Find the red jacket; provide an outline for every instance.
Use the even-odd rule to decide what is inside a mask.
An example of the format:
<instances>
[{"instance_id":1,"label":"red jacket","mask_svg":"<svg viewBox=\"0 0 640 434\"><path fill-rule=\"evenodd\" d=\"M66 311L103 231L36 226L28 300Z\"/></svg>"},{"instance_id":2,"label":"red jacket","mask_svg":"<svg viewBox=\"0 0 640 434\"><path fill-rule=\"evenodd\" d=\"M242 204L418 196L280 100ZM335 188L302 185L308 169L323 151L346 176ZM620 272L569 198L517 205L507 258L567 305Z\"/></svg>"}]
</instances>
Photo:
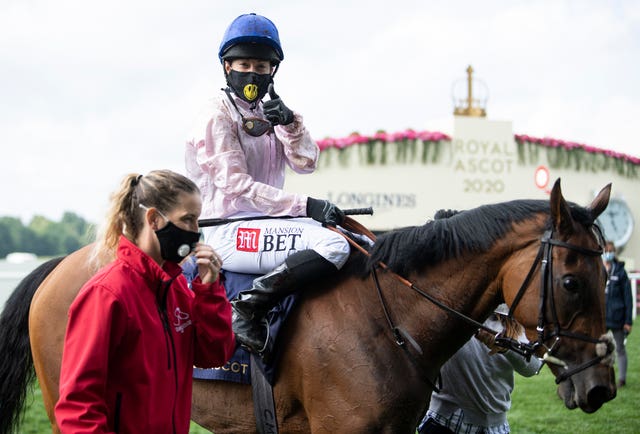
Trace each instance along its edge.
<instances>
[{"instance_id":1,"label":"red jacket","mask_svg":"<svg viewBox=\"0 0 640 434\"><path fill-rule=\"evenodd\" d=\"M233 354L235 341L231 326L231 309L221 282L202 284L198 278L192 284L193 291L189 290L178 265L166 261L162 268L130 241L121 236L116 260L102 269L85 284L70 307L60 377L60 397L55 409L55 416L62 433L188 433L190 421L193 365L201 367L222 366Z\"/></svg>"}]
</instances>

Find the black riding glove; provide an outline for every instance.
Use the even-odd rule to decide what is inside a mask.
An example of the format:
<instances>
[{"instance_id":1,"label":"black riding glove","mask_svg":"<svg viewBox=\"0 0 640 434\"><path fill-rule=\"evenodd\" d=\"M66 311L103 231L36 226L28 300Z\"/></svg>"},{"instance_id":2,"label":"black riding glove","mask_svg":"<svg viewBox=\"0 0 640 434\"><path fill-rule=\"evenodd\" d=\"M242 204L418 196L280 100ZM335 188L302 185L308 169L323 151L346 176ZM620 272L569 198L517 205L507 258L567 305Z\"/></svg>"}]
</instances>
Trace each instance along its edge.
<instances>
[{"instance_id":1,"label":"black riding glove","mask_svg":"<svg viewBox=\"0 0 640 434\"><path fill-rule=\"evenodd\" d=\"M263 102L263 112L266 118L270 121L272 125L287 125L293 122L294 118L293 112L288 108L284 104L278 95L276 94L272 82L267 89L271 99L268 101Z\"/></svg>"},{"instance_id":2,"label":"black riding glove","mask_svg":"<svg viewBox=\"0 0 640 434\"><path fill-rule=\"evenodd\" d=\"M328 226L336 226L343 223L345 216L344 212L330 201L315 199L310 197L307 200L307 204L306 208L307 216Z\"/></svg>"}]
</instances>

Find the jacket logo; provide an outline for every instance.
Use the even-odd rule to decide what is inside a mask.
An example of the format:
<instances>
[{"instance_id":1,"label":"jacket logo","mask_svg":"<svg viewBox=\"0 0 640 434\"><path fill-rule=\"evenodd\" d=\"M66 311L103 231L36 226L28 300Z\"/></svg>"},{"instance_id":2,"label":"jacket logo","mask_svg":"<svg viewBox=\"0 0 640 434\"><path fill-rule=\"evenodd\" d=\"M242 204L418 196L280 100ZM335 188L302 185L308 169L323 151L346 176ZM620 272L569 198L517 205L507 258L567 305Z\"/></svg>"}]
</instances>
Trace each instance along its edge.
<instances>
[{"instance_id":1,"label":"jacket logo","mask_svg":"<svg viewBox=\"0 0 640 434\"><path fill-rule=\"evenodd\" d=\"M257 252L259 247L260 229L248 228L238 228L237 233L237 241L236 248L238 251L253 252Z\"/></svg>"},{"instance_id":2,"label":"jacket logo","mask_svg":"<svg viewBox=\"0 0 640 434\"><path fill-rule=\"evenodd\" d=\"M176 320L174 323L175 330L179 333L183 333L186 328L192 324L189 314L185 312L182 312L180 308L176 307L174 314Z\"/></svg>"}]
</instances>

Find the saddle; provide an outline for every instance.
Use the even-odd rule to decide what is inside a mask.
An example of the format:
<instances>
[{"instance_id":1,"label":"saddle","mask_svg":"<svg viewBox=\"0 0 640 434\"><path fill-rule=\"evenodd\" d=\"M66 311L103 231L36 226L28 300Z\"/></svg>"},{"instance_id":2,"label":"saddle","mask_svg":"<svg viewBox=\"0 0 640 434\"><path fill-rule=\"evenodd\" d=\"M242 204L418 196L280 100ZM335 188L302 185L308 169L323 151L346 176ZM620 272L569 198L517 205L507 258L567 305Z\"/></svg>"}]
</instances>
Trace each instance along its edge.
<instances>
[{"instance_id":1,"label":"saddle","mask_svg":"<svg viewBox=\"0 0 640 434\"><path fill-rule=\"evenodd\" d=\"M205 380L215 380L228 381L243 384L251 384L251 353L241 346L237 345L235 352L229 361L222 367L206 369L194 367L193 378ZM273 352L267 363L261 358L253 358L259 365L269 383L274 384L276 367L281 353L278 348L277 341L278 334L289 313L295 305L298 295L294 293L285 297L273 308L269 312L266 317L269 327L269 334L274 346ZM237 273L222 269L221 273L228 299L232 300L242 291L251 288L253 280L261 275Z\"/></svg>"},{"instance_id":2,"label":"saddle","mask_svg":"<svg viewBox=\"0 0 640 434\"><path fill-rule=\"evenodd\" d=\"M223 367L211 368L206 369L194 367L193 379L228 381L243 384L251 384L251 360L255 361L269 383L273 385L275 381L276 369L281 355L282 349L277 342L279 331L284 324L288 315L295 306L298 299L298 293L294 292L280 300L278 304L270 310L266 317L269 327L270 342L273 346L272 356L266 361L259 357L251 358L251 353L238 344L232 358ZM240 292L251 288L254 279L261 276L257 274L249 274L232 272L222 269L221 273L228 299L233 300ZM362 235L375 241L375 235L359 223L351 218L346 217L342 227L353 234ZM189 283L197 276L197 267L194 260L182 264L185 277ZM363 249L362 242L350 237L348 233L342 232L353 246L359 246L358 249ZM356 249L352 249L352 256Z\"/></svg>"}]
</instances>

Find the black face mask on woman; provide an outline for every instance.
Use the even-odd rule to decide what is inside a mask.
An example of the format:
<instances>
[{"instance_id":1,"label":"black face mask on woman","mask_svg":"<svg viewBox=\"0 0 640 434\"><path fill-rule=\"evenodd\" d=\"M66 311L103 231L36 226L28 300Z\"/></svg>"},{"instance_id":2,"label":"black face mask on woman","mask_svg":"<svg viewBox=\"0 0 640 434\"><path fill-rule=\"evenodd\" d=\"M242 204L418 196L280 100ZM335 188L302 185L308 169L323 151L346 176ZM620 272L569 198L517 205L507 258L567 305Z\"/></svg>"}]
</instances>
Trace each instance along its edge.
<instances>
[{"instance_id":1,"label":"black face mask on woman","mask_svg":"<svg viewBox=\"0 0 640 434\"><path fill-rule=\"evenodd\" d=\"M158 213L168 222L165 226L155 232L160 244L161 252L161 256L164 260L177 263L181 262L185 257L189 255L200 238L200 233L185 230L180 228L171 222L168 218L158 211ZM149 208L140 203L140 208L147 210Z\"/></svg>"},{"instance_id":2,"label":"black face mask on woman","mask_svg":"<svg viewBox=\"0 0 640 434\"><path fill-rule=\"evenodd\" d=\"M180 228L167 219L168 224L155 232L160 243L161 251L161 256L164 260L177 263L181 262L185 257L189 255L200 238L200 233L185 230Z\"/></svg>"},{"instance_id":3,"label":"black face mask on woman","mask_svg":"<svg viewBox=\"0 0 640 434\"><path fill-rule=\"evenodd\" d=\"M241 99L249 103L254 103L260 101L267 93L269 84L272 83L272 76L269 74L259 74L252 72L242 72L231 70L227 76L227 83Z\"/></svg>"}]
</instances>

